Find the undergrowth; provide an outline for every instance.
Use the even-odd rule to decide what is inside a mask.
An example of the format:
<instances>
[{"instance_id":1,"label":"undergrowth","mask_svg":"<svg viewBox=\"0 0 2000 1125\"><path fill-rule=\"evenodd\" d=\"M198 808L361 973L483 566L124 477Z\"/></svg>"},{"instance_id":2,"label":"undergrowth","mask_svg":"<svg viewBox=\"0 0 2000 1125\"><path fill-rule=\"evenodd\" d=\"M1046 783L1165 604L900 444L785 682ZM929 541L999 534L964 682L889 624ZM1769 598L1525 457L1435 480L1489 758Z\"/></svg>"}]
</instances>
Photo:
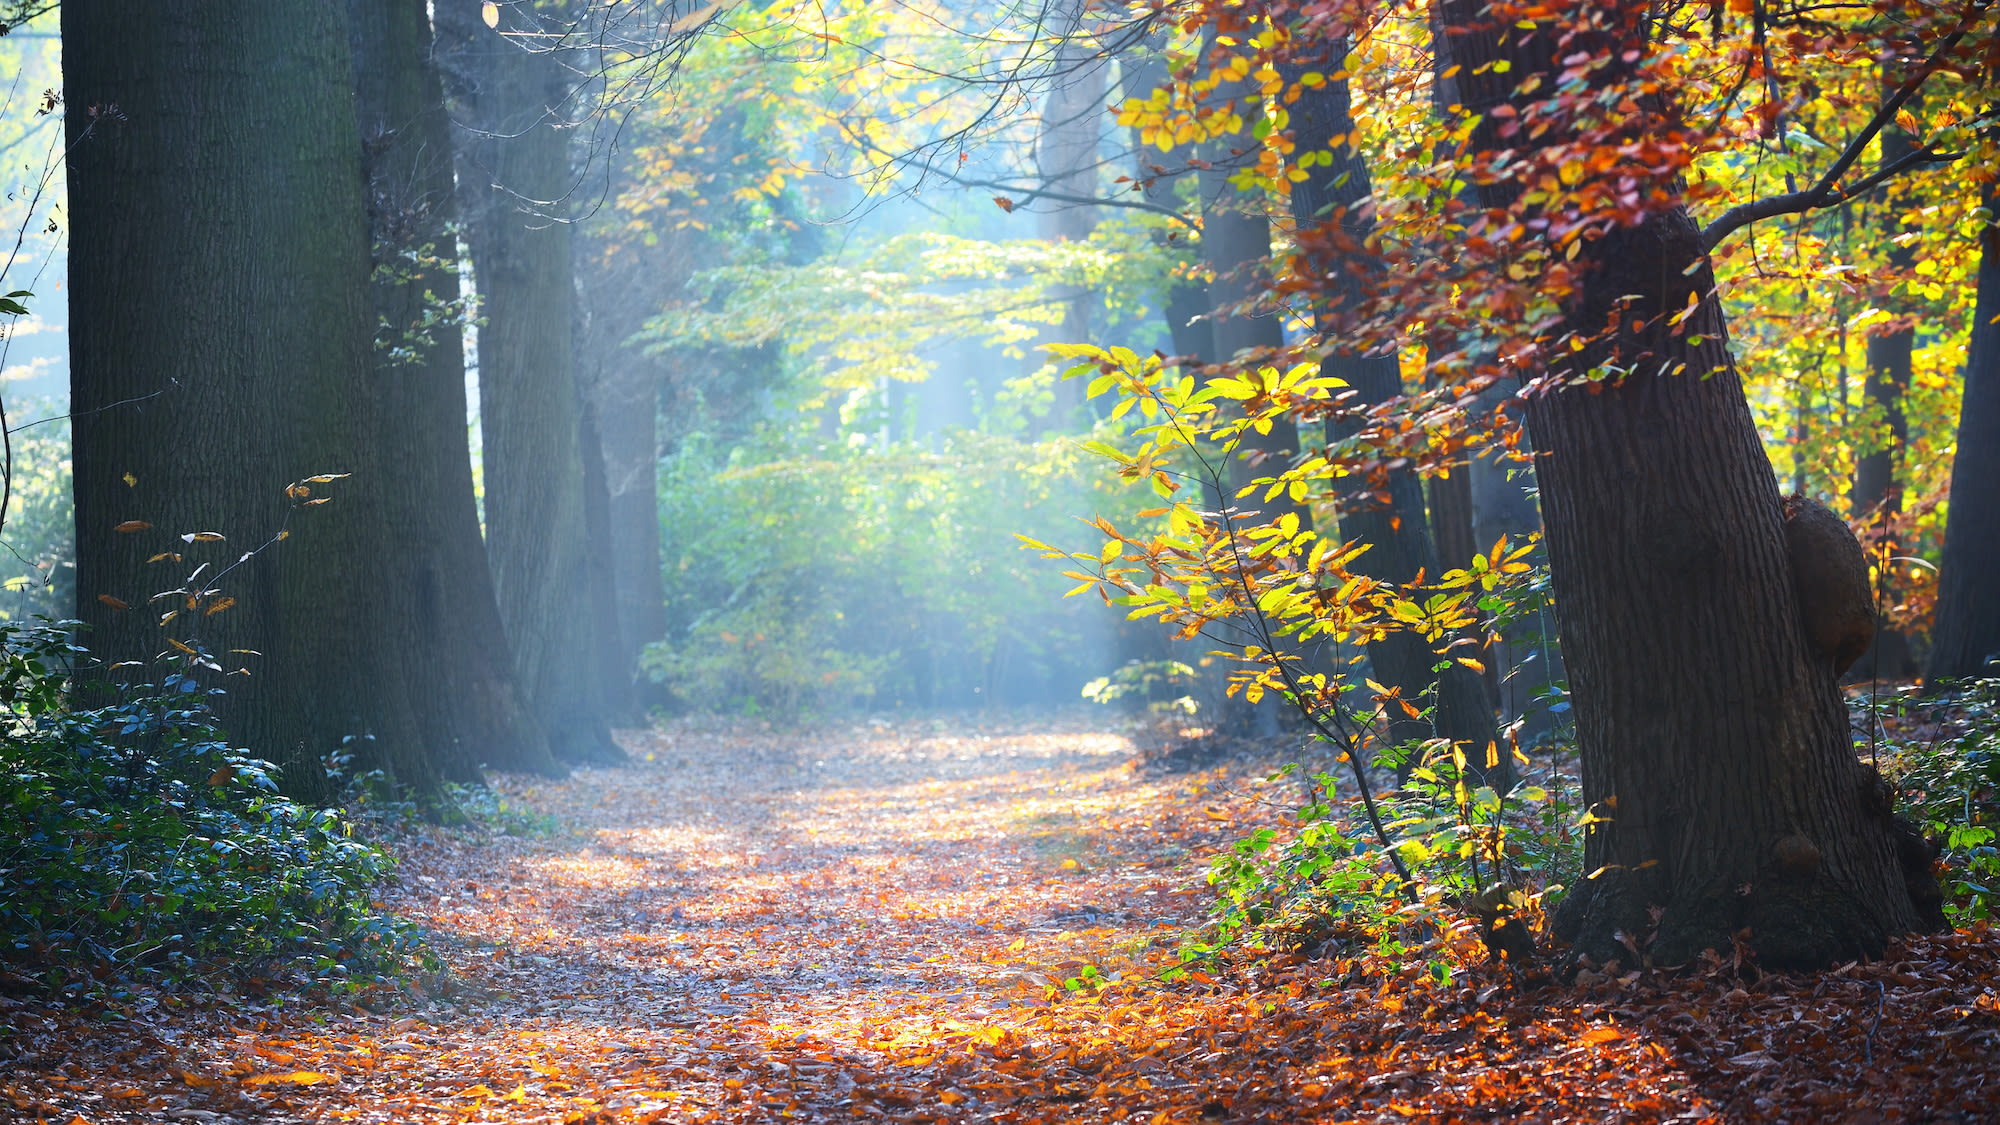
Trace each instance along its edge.
<instances>
[{"instance_id":1,"label":"undergrowth","mask_svg":"<svg viewBox=\"0 0 2000 1125\"><path fill-rule=\"evenodd\" d=\"M370 890L393 867L390 857L354 838L351 825L338 811L301 805L278 793L275 767L229 742L208 703L211 695L180 661L162 663L153 682L115 686L93 679L110 702L84 706L72 676L89 654L69 639L73 622L40 625L0 624L0 706L6 707L0 753L0 955L12 989L64 993L93 992L137 981L168 982L224 965L241 972L269 971L278 962L309 986L336 987L390 968L414 947L414 930L376 911Z\"/></svg>"}]
</instances>

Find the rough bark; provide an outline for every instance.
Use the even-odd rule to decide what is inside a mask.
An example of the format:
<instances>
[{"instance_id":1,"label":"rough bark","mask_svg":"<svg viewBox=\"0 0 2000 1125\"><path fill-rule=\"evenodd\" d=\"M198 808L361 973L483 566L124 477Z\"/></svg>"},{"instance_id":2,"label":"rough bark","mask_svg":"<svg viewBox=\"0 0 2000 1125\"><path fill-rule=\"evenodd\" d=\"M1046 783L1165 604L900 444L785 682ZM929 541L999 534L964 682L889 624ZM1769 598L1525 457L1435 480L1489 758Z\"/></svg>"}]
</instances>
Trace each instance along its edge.
<instances>
[{"instance_id":1,"label":"rough bark","mask_svg":"<svg viewBox=\"0 0 2000 1125\"><path fill-rule=\"evenodd\" d=\"M1818 966L1879 951L1889 936L1935 920L1935 886L1908 848L1900 859L1888 787L1854 757L1837 680L1809 642L1794 593L1778 490L1727 346L1727 326L1695 222L1677 205L1584 245L1582 283L1565 298L1565 325L1595 339L1615 311L1616 335L1586 347L1558 377L1615 362L1634 371L1618 381L1537 392L1528 409L1577 726L1584 797L1609 822L1595 826L1585 841L1585 868L1599 874L1575 888L1557 920L1579 955L1631 962L1623 934L1659 963L1681 964L1743 932L1765 966ZM1517 80L1555 75L1559 58L1581 50L1615 59L1646 41L1645 4L1572 8L1531 31L1482 18L1473 0L1443 4L1469 110L1481 113L1510 98ZM1510 143L1490 113L1473 139L1477 151L1495 151ZM1510 206L1520 184L1503 180L1481 186L1483 204ZM1698 308L1677 327L1670 320L1693 294ZM1505 58L1512 69L1502 78L1487 64ZM1615 61L1597 80L1618 78Z\"/></svg>"},{"instance_id":2,"label":"rough bark","mask_svg":"<svg viewBox=\"0 0 2000 1125\"><path fill-rule=\"evenodd\" d=\"M1441 659L1420 635L1399 631L1367 646L1375 679L1410 701L1433 701L1434 710L1427 722L1392 713L1388 735L1392 745L1430 737L1448 738L1463 748L1469 764L1483 779L1503 788L1512 778L1511 759L1497 744L1497 733L1485 686L1476 673L1454 662L1434 673ZM1318 163L1291 189L1291 210L1301 230L1328 223L1339 228L1323 249L1307 253L1308 266L1331 279L1334 304L1350 306L1364 297L1381 266L1364 245L1372 224L1366 205L1372 186L1367 165L1352 148L1341 145L1330 163ZM1415 580L1420 573L1434 579L1444 570L1431 534L1421 479L1408 469L1395 469L1367 482L1343 505L1339 533L1344 539L1369 545L1353 569L1377 580L1400 584ZM1329 151L1331 139L1353 131L1347 82L1333 80L1306 92L1290 108L1295 152ZM1372 354L1335 338L1322 365L1323 373L1345 380L1354 392L1353 405L1367 406L1387 401L1404 393L1395 354ZM1320 330L1336 338L1345 329L1340 309L1332 309L1320 316ZM1331 443L1351 436L1351 428L1334 425L1326 435ZM1329 58L1321 70L1335 73L1341 60Z\"/></svg>"},{"instance_id":3,"label":"rough bark","mask_svg":"<svg viewBox=\"0 0 2000 1125\"><path fill-rule=\"evenodd\" d=\"M320 493L334 502L293 513L290 536L222 580L237 606L173 626L252 674L229 677L219 709L232 738L281 765L284 788L307 801L329 796L321 760L353 735L358 766L380 766L419 791L439 784L404 695L404 667L378 589L387 525L370 394L369 249L345 7L297 0L234 0L160 7L140 19L123 3L83 0L62 7L68 142L70 326L79 602L89 644L106 660L149 659L167 647L152 595L206 561L212 575L276 532L286 517L285 484L317 473L354 473ZM228 542L183 544L180 533L221 531ZM133 534L112 530L130 519L152 524ZM165 551L182 552L185 562L146 562Z\"/></svg>"},{"instance_id":4,"label":"rough bark","mask_svg":"<svg viewBox=\"0 0 2000 1125\"><path fill-rule=\"evenodd\" d=\"M2000 676L2000 224L2000 190L1986 196L1986 221L1981 231L1976 300L1958 424L1935 621L1926 674L1931 683L1978 676Z\"/></svg>"},{"instance_id":5,"label":"rough bark","mask_svg":"<svg viewBox=\"0 0 2000 1125\"><path fill-rule=\"evenodd\" d=\"M433 38L425 0L348 0L350 35L375 271L372 292L376 331L372 379L380 444L389 471L383 474L386 532L380 539L382 587L395 633L388 644L408 655L408 688L426 744L448 777L477 781L479 767L560 773L519 685L498 609L479 526L467 442L462 334L456 318L439 304L458 297L450 125L432 55Z\"/></svg>"},{"instance_id":6,"label":"rough bark","mask_svg":"<svg viewBox=\"0 0 2000 1125\"><path fill-rule=\"evenodd\" d=\"M527 5L501 4L498 29L485 27L477 0L437 0L434 11L440 54L458 128L458 195L471 251L480 313L479 368L487 549L496 592L519 674L556 757L568 761L623 761L608 729L588 589L586 470L579 449L581 417L573 363L571 226L566 220L572 180L563 110L569 93L567 71L540 43L534 10Z\"/></svg>"}]
</instances>

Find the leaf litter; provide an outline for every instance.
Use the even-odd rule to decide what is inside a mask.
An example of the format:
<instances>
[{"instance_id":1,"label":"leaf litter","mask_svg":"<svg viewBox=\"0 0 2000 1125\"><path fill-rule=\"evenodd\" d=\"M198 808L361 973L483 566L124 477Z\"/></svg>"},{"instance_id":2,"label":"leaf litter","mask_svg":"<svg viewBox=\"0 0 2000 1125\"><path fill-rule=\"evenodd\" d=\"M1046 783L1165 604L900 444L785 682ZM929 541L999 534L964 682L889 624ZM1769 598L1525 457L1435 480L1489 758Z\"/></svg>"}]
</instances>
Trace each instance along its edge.
<instances>
[{"instance_id":1,"label":"leaf litter","mask_svg":"<svg viewBox=\"0 0 2000 1125\"><path fill-rule=\"evenodd\" d=\"M1487 966L1469 927L1433 937L1422 958L1351 949L1199 967L1168 985L1179 933L1203 914L1200 860L1271 815L1270 762L1235 757L1193 774L1140 770L1131 735L1095 716L1036 722L901 720L782 733L764 724L687 721L621 736L635 764L566 779L495 778L502 799L564 826L544 836L422 829L394 843L403 865L383 904L425 926L442 967L348 1003L314 1005L255 986L203 996L144 993L88 1010L0 996L0 1121L197 1122L1160 1121L2000 1121L2000 941L1986 928L1900 943L1886 959L1818 974L1761 975L1725 960L1683 974L1586 973L1575 986L1533 986Z\"/></svg>"}]
</instances>

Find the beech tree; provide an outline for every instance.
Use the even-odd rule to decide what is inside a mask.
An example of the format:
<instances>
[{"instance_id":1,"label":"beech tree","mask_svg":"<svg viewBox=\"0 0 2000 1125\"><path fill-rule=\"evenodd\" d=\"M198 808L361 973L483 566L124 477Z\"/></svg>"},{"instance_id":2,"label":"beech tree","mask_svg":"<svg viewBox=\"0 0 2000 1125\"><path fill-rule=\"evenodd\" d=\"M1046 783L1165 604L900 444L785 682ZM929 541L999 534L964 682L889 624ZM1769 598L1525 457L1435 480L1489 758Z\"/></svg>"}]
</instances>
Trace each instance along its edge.
<instances>
[{"instance_id":1,"label":"beech tree","mask_svg":"<svg viewBox=\"0 0 2000 1125\"><path fill-rule=\"evenodd\" d=\"M1352 308L1368 294L1383 266L1364 247L1373 222L1369 216L1370 174L1365 162L1344 140L1354 131L1348 82L1331 78L1302 94L1291 106L1292 142L1297 153L1323 154L1290 189L1290 205L1300 236L1302 267L1323 280L1329 293L1318 323L1328 353L1320 372L1351 387L1348 405L1364 409L1391 403L1404 394L1397 354L1349 337ZM1394 632L1368 643L1375 679L1413 703L1428 703L1433 711L1426 722L1398 709L1390 714L1390 739L1395 742L1436 735L1461 747L1473 771L1503 786L1512 767L1498 743L1493 711L1479 676L1455 660L1444 659L1416 632ZM1409 466L1377 465L1356 476L1341 501L1340 537L1368 548L1354 563L1355 572L1397 585L1439 575L1447 565L1463 568L1476 549L1463 543L1463 558L1445 562L1433 537L1421 477ZM1337 42L1320 58L1308 60L1324 74L1337 73L1346 44ZM1334 421L1326 434L1331 442L1353 435L1354 425ZM1308 59L1294 59L1293 72L1302 72Z\"/></svg>"},{"instance_id":2,"label":"beech tree","mask_svg":"<svg viewBox=\"0 0 2000 1125\"><path fill-rule=\"evenodd\" d=\"M280 764L288 791L321 800L329 786L322 759L344 748L420 791L439 781L409 701L407 658L379 583L395 557L371 382L368 230L345 6L281 0L176 6L135 21L127 5L84 0L61 9L69 160L71 364L79 606L90 646L105 661L141 661L198 648L228 677L219 709L232 736ZM151 595L184 583L196 592L193 608ZM286 486L333 473L350 479L308 485L309 498ZM113 668L113 680L143 672Z\"/></svg>"},{"instance_id":3,"label":"beech tree","mask_svg":"<svg viewBox=\"0 0 2000 1125\"><path fill-rule=\"evenodd\" d=\"M557 758L569 761L622 761L608 728L587 549L589 504L584 459L580 450L581 402L573 364L573 280L569 198L576 181L570 165L567 119L574 79L553 52L555 37L533 5L452 0L434 5L438 47L458 123L458 188L483 324L478 344L487 552L502 618L528 698Z\"/></svg>"},{"instance_id":4,"label":"beech tree","mask_svg":"<svg viewBox=\"0 0 2000 1125\"><path fill-rule=\"evenodd\" d=\"M376 323L373 378L379 444L394 469L382 481L387 528L379 548L394 561L382 569L396 649L409 655L407 681L426 743L445 771L458 780L476 780L478 766L551 772L560 770L518 684L482 542L466 435L466 411L450 126L433 57L430 20L425 0L349 0L360 147L364 155L374 270L372 294Z\"/></svg>"},{"instance_id":5,"label":"beech tree","mask_svg":"<svg viewBox=\"0 0 2000 1125\"><path fill-rule=\"evenodd\" d=\"M2000 191L1989 188L1982 216L1977 293L1959 420L1938 598L1927 677L1932 682L2000 673L2000 591L1994 587L2000 572L2000 219Z\"/></svg>"},{"instance_id":6,"label":"beech tree","mask_svg":"<svg viewBox=\"0 0 2000 1125\"><path fill-rule=\"evenodd\" d=\"M1815 966L1879 950L1887 937L1939 921L1926 850L1899 834L1883 781L1854 756L1834 664L1811 640L1818 594L1797 587L1777 485L1741 390L1702 230L1673 192L1674 183L1621 154L1597 174L1643 184L1651 198L1574 243L1574 271L1558 290L1561 324L1527 405L1577 726L1585 798L1599 818L1585 843L1589 878L1567 898L1557 926L1582 955L1630 962L1641 951L1660 963L1683 963L1745 931L1765 965ZM1467 112L1480 115L1472 140L1486 238L1545 214L1526 195L1541 171L1595 145L1661 143L1675 123L1669 93L1607 98L1618 112L1590 115L1593 91L1623 91L1654 48L1647 4L1564 5L1554 12L1450 0L1442 6Z\"/></svg>"}]
</instances>

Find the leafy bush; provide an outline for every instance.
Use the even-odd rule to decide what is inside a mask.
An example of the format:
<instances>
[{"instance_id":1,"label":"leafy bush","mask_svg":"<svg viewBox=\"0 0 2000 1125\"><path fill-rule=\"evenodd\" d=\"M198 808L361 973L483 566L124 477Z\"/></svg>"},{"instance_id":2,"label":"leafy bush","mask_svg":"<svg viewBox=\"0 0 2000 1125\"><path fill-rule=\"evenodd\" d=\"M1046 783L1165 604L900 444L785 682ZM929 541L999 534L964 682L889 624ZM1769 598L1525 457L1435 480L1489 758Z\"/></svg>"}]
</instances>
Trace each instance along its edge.
<instances>
[{"instance_id":1,"label":"leafy bush","mask_svg":"<svg viewBox=\"0 0 2000 1125\"><path fill-rule=\"evenodd\" d=\"M69 427L62 403L46 400L31 400L24 404L10 404L11 412L31 420L13 436L12 489L0 544L0 620L28 621L40 616L66 616L75 604L75 561Z\"/></svg>"},{"instance_id":2,"label":"leafy bush","mask_svg":"<svg viewBox=\"0 0 2000 1125\"><path fill-rule=\"evenodd\" d=\"M1991 919L2000 905L2000 847L1996 847L1996 825L2000 825L2000 679L1973 681L1945 708L1944 738L1890 737L1888 768L1902 794L1903 812L1918 822L1927 835L1943 844L1945 868L1939 879L1946 896L1945 912L1958 925ZM1898 696L1887 726L1891 733L1911 726L1894 721L1913 708L1908 697ZM1929 725L1920 721L1913 728L1923 732Z\"/></svg>"},{"instance_id":3,"label":"leafy bush","mask_svg":"<svg viewBox=\"0 0 2000 1125\"><path fill-rule=\"evenodd\" d=\"M338 812L304 807L278 794L272 766L229 744L207 703L210 695L179 662L163 665L157 682L115 687L103 678L79 686L111 697L99 706L80 706L71 675L86 652L69 641L68 626L0 624L0 704L6 707L0 761L0 960L43 970L45 986L58 987L75 971L102 969L172 976L225 956L234 966L303 958L323 983L339 983L357 968L371 968L410 943L410 931L374 912L369 891L392 861L356 840Z\"/></svg>"}]
</instances>

